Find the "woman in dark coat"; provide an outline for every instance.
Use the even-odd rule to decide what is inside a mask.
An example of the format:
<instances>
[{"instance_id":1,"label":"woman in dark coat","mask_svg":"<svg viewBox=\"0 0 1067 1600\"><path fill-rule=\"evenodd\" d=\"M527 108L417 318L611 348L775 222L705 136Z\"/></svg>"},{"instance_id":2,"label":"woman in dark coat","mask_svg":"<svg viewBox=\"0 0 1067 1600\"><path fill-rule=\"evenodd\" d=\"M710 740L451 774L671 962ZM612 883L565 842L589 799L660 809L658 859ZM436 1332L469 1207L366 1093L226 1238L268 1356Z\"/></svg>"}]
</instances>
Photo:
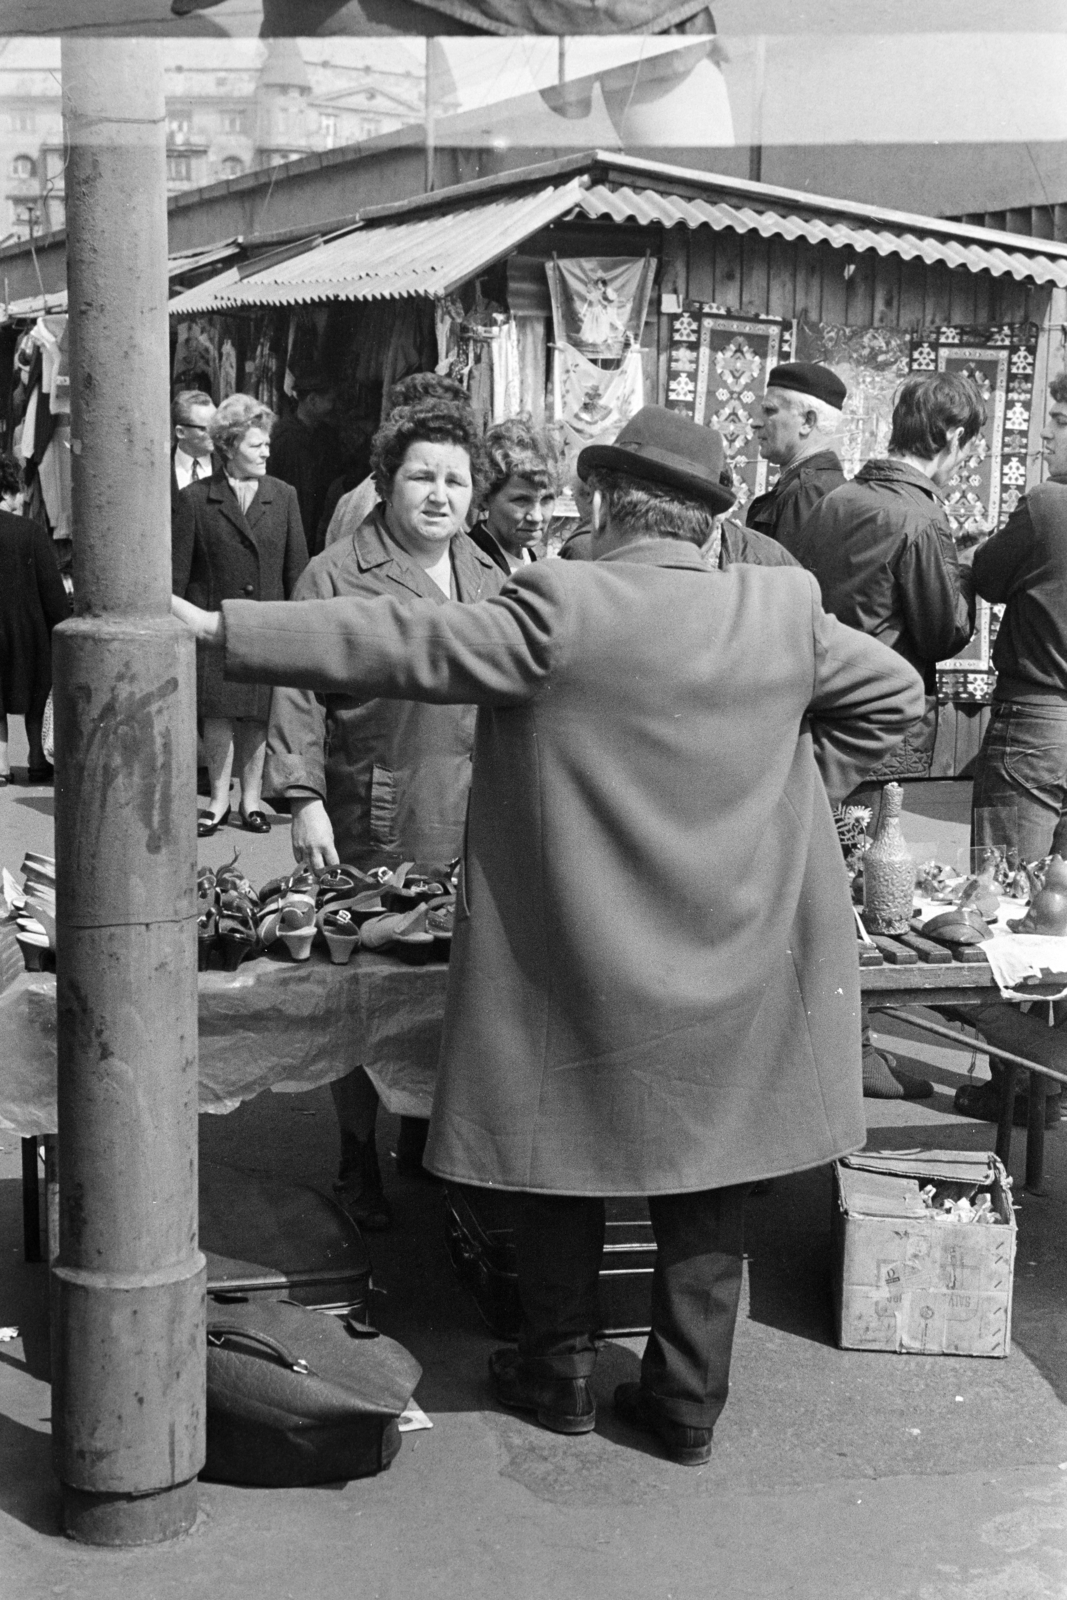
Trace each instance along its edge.
<instances>
[{"instance_id":1,"label":"woman in dark coat","mask_svg":"<svg viewBox=\"0 0 1067 1600\"><path fill-rule=\"evenodd\" d=\"M56 624L68 616L70 608L50 537L41 525L19 514L21 485L18 467L12 457L0 454L0 787L10 783L8 760L8 718L11 714L23 716L29 748L29 782L49 782L53 774L40 742L44 712L52 681L50 633Z\"/></svg>"},{"instance_id":2,"label":"woman in dark coat","mask_svg":"<svg viewBox=\"0 0 1067 1600\"><path fill-rule=\"evenodd\" d=\"M235 394L219 405L208 430L222 465L207 479L191 483L177 497L172 528L173 591L203 606L216 606L224 598L288 600L309 558L294 488L266 474L273 414L250 396ZM197 697L211 790L208 810L200 815L198 833L202 837L213 835L229 816L231 775L235 766L241 787L240 811L245 829L265 833L270 826L261 808L262 779L271 694L267 686L227 684L217 663L202 653L198 656Z\"/></svg>"}]
</instances>

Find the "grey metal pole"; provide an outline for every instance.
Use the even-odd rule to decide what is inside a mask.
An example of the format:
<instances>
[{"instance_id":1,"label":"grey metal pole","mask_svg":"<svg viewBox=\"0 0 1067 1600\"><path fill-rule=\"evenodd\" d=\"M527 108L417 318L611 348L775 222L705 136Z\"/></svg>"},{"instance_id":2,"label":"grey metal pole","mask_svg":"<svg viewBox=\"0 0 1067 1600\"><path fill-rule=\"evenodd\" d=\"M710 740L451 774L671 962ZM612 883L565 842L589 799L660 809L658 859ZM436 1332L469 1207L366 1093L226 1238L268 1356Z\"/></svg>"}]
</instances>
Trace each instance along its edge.
<instances>
[{"instance_id":1,"label":"grey metal pole","mask_svg":"<svg viewBox=\"0 0 1067 1600\"><path fill-rule=\"evenodd\" d=\"M75 617L55 630L54 643L56 777L59 1250L53 1265L53 1434L65 1532L92 1544L129 1545L157 1542L189 1528L197 1512L196 1475L204 1460L205 1266L197 1245L197 1005L195 943L195 668L192 647L171 617L165 136L162 61L155 43L63 38L64 113L69 153L66 174Z\"/></svg>"}]
</instances>

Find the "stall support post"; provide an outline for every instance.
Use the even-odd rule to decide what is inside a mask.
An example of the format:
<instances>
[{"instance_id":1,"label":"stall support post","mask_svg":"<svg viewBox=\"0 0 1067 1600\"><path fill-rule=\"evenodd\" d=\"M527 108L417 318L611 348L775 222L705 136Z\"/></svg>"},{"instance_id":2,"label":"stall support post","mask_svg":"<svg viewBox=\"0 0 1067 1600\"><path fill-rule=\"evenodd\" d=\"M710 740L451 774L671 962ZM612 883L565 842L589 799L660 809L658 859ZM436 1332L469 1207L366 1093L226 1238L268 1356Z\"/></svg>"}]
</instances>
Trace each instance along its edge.
<instances>
[{"instance_id":1,"label":"stall support post","mask_svg":"<svg viewBox=\"0 0 1067 1600\"><path fill-rule=\"evenodd\" d=\"M205 1266L197 1245L197 1006L195 940L195 669L192 643L171 617L165 125L162 61L153 41L63 38L62 55L65 128L75 617L56 629L54 643L56 781L59 1242L52 1268L54 1465L61 1485L63 1530L86 1543L111 1546L148 1545L189 1529L197 1514L196 1476L204 1460Z\"/></svg>"}]
</instances>

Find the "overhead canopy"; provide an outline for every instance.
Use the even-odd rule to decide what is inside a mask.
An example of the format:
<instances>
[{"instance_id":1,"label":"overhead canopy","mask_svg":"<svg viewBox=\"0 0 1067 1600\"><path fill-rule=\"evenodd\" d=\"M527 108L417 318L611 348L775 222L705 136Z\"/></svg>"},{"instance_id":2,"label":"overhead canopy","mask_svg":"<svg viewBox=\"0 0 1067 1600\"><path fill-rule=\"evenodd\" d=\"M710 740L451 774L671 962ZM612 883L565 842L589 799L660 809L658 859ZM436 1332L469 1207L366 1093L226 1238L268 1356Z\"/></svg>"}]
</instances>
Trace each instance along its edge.
<instances>
[{"instance_id":1,"label":"overhead canopy","mask_svg":"<svg viewBox=\"0 0 1067 1600\"><path fill-rule=\"evenodd\" d=\"M584 159L552 163L376 210L344 231L256 268L248 262L185 292L171 302L172 313L185 315L232 309L413 296L440 298L504 257L545 226L567 217L759 234L945 266L1067 288L1067 245L834 200L597 151Z\"/></svg>"},{"instance_id":2,"label":"overhead canopy","mask_svg":"<svg viewBox=\"0 0 1067 1600\"><path fill-rule=\"evenodd\" d=\"M232 239L206 249L194 249L180 252L168 259L168 279L172 283L183 278L199 274L241 254L238 240ZM66 313L69 306L66 288L51 293L41 294L0 304L0 323L34 319L42 315Z\"/></svg>"}]
</instances>

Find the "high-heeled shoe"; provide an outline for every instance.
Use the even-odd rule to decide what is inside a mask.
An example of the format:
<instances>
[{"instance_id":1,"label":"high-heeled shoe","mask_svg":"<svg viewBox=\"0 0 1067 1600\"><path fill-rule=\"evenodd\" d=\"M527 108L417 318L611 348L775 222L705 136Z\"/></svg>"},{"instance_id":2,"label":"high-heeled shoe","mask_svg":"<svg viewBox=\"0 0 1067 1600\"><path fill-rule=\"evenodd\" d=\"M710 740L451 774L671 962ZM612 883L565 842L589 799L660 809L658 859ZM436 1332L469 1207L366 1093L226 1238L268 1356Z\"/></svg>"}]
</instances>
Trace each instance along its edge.
<instances>
[{"instance_id":1,"label":"high-heeled shoe","mask_svg":"<svg viewBox=\"0 0 1067 1600\"><path fill-rule=\"evenodd\" d=\"M328 947L332 964L347 965L353 952L360 944L359 928L348 910L326 907L317 914L316 923Z\"/></svg>"},{"instance_id":2,"label":"high-heeled shoe","mask_svg":"<svg viewBox=\"0 0 1067 1600\"><path fill-rule=\"evenodd\" d=\"M240 812L241 823L245 831L260 834L266 834L270 832L270 823L265 813L259 808L246 813L242 808Z\"/></svg>"},{"instance_id":3,"label":"high-heeled shoe","mask_svg":"<svg viewBox=\"0 0 1067 1600\"><path fill-rule=\"evenodd\" d=\"M309 959L316 930L314 903L308 904L291 903L281 911L277 927L277 937L286 947L294 961L303 961Z\"/></svg>"},{"instance_id":4,"label":"high-heeled shoe","mask_svg":"<svg viewBox=\"0 0 1067 1600\"><path fill-rule=\"evenodd\" d=\"M198 838L205 838L213 836L228 821L232 808L228 805L223 813L217 818L210 812L198 812L197 833Z\"/></svg>"}]
</instances>

